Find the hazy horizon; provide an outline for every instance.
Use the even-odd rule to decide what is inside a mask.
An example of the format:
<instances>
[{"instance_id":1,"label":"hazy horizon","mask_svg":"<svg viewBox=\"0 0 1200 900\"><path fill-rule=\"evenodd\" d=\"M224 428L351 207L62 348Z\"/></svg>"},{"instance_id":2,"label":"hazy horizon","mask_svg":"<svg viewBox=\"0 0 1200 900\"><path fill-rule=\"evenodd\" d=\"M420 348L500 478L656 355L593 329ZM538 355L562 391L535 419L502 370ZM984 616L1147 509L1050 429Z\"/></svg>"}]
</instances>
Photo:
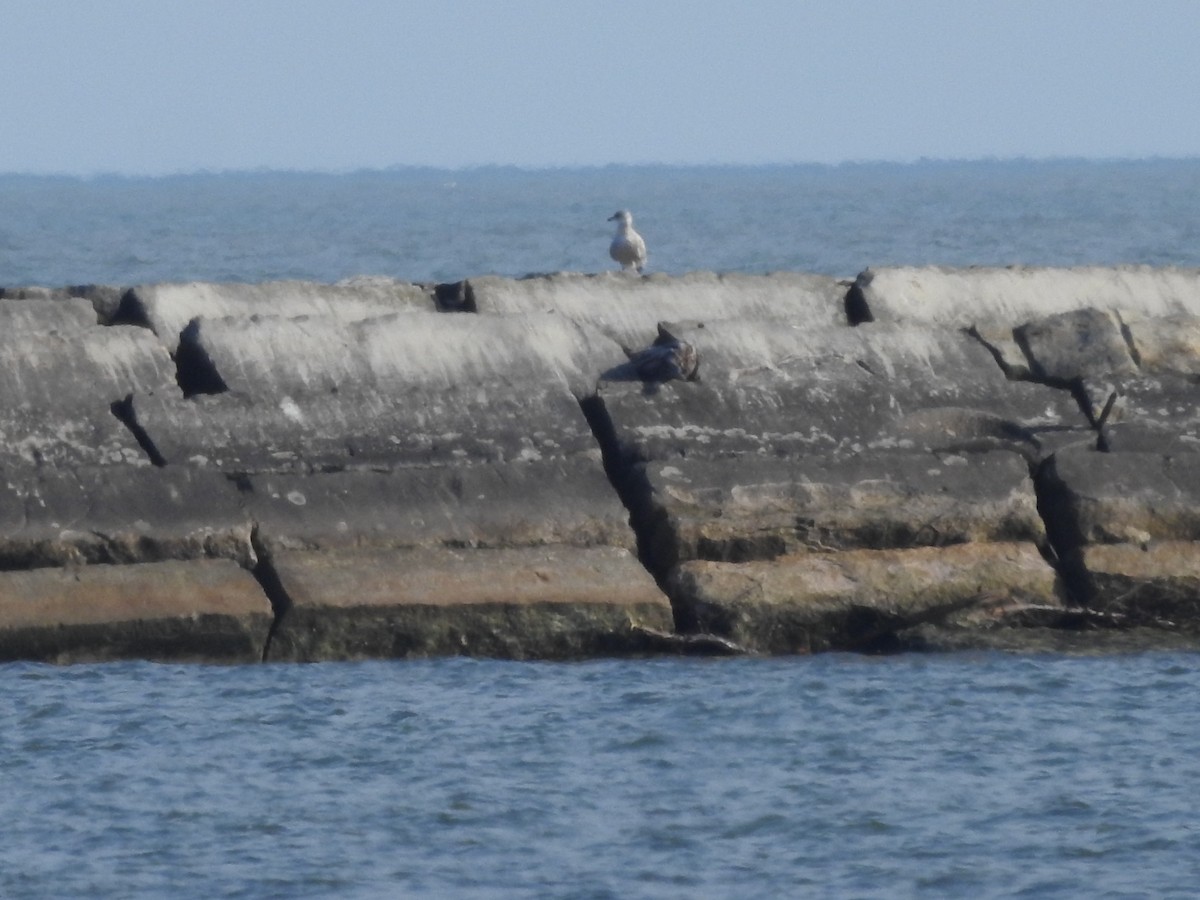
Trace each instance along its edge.
<instances>
[{"instance_id":1,"label":"hazy horizon","mask_svg":"<svg viewBox=\"0 0 1200 900\"><path fill-rule=\"evenodd\" d=\"M667 169L690 170L732 170L884 168L918 168L924 166L1034 166L1064 164L1165 164L1194 162L1200 159L1199 153L1184 156L1092 157L1085 156L940 158L924 157L910 160L866 159L820 162L803 161L746 163L734 162L699 163L649 162L621 162L554 165L528 165L508 163L487 163L446 166L401 163L375 167L364 166L339 169L325 168L285 168L266 166L218 169L214 168L140 173L102 170L84 172L54 171L0 171L0 178L14 179L115 180L142 180L264 175L340 177L354 175L422 173L451 174L489 173L497 170L531 174L560 172L569 173L610 170L644 170Z\"/></svg>"}]
</instances>

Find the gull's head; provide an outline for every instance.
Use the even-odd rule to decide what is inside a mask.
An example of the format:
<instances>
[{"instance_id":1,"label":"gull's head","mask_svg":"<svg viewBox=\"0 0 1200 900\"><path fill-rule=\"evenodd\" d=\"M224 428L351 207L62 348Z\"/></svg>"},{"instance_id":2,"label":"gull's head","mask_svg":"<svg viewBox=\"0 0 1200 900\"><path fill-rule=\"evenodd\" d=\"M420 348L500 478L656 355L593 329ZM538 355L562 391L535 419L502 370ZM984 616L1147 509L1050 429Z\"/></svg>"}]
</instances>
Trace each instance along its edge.
<instances>
[{"instance_id":1,"label":"gull's head","mask_svg":"<svg viewBox=\"0 0 1200 900\"><path fill-rule=\"evenodd\" d=\"M632 214L627 210L619 210L610 217L609 217L608 221L618 221L625 225L628 225L632 223Z\"/></svg>"}]
</instances>

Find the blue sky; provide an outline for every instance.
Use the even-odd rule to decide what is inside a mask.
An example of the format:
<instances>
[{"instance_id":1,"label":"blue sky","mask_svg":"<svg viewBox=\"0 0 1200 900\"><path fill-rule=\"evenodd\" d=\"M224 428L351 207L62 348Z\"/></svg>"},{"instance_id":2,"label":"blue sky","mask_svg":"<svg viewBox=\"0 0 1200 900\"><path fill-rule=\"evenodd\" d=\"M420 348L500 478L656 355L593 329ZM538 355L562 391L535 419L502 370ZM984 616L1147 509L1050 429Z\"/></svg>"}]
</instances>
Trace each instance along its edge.
<instances>
[{"instance_id":1,"label":"blue sky","mask_svg":"<svg viewBox=\"0 0 1200 900\"><path fill-rule=\"evenodd\" d=\"M619 163L766 163L1077 156L1093 158L1200 155L1200 0L741 0L460 0L0 0L0 124L0 172L161 174L205 170L273 168L332 171L400 165L466 166L495 163L533 167Z\"/></svg>"}]
</instances>

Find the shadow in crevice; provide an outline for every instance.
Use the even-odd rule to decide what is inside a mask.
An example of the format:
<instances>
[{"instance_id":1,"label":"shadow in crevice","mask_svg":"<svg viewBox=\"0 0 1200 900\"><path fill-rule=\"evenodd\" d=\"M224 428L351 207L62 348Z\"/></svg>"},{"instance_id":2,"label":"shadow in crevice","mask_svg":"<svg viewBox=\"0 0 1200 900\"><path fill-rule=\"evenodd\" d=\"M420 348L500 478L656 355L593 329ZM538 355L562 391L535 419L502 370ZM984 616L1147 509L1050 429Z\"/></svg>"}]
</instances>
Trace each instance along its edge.
<instances>
[{"instance_id":1,"label":"shadow in crevice","mask_svg":"<svg viewBox=\"0 0 1200 900\"><path fill-rule=\"evenodd\" d=\"M1120 331L1128 352L1135 366L1140 370L1142 367L1141 355L1133 336L1132 331L1128 323L1118 315Z\"/></svg>"},{"instance_id":2,"label":"shadow in crevice","mask_svg":"<svg viewBox=\"0 0 1200 900\"><path fill-rule=\"evenodd\" d=\"M251 543L257 560L251 572L271 604L274 618L266 638L262 651L262 662L269 662L272 643L282 621L293 606L293 602L282 582L270 552L262 540L259 531L259 526L256 522L251 528Z\"/></svg>"},{"instance_id":3,"label":"shadow in crevice","mask_svg":"<svg viewBox=\"0 0 1200 900\"><path fill-rule=\"evenodd\" d=\"M1042 519L1052 556L1049 561L1054 564L1062 581L1068 603L1080 607L1088 606L1092 597L1091 582L1083 563L1082 550L1085 543L1069 490L1058 473L1055 456L1051 456L1033 469L1033 479L1039 515Z\"/></svg>"},{"instance_id":4,"label":"shadow in crevice","mask_svg":"<svg viewBox=\"0 0 1200 900\"><path fill-rule=\"evenodd\" d=\"M476 301L472 287L468 279L457 282L440 283L434 286L434 296L435 308L440 312L453 312L474 313L478 312Z\"/></svg>"},{"instance_id":5,"label":"shadow in crevice","mask_svg":"<svg viewBox=\"0 0 1200 900\"><path fill-rule=\"evenodd\" d=\"M666 578L676 561L671 556L672 543L656 537L661 531L663 514L652 502L652 489L645 473L645 460L621 445L603 400L594 394L579 401L584 415L601 450L604 469L609 481L629 514L629 524L635 535L638 558L662 589L666 590Z\"/></svg>"},{"instance_id":6,"label":"shadow in crevice","mask_svg":"<svg viewBox=\"0 0 1200 900\"><path fill-rule=\"evenodd\" d=\"M127 429L155 467L165 467L168 463L147 432L139 423L134 406L132 392L120 400L113 402L110 406L110 411Z\"/></svg>"},{"instance_id":7,"label":"shadow in crevice","mask_svg":"<svg viewBox=\"0 0 1200 900\"><path fill-rule=\"evenodd\" d=\"M131 288L124 291L109 319L107 325L130 325L144 328L153 331L153 326L146 314L145 308L136 295L135 289Z\"/></svg>"},{"instance_id":8,"label":"shadow in crevice","mask_svg":"<svg viewBox=\"0 0 1200 900\"><path fill-rule=\"evenodd\" d=\"M217 394L227 392L229 388L217 369L215 364L200 342L200 321L194 318L180 333L178 346L174 356L176 367L176 381L186 399L203 394Z\"/></svg>"}]
</instances>

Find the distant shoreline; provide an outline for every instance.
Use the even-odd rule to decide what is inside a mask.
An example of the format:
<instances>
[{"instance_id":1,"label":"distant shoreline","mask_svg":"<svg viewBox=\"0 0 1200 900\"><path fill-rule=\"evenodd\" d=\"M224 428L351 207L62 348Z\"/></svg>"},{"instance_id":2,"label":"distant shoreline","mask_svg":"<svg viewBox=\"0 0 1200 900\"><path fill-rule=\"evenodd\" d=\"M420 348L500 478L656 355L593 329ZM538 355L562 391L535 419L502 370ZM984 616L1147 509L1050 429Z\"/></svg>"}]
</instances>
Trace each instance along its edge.
<instances>
[{"instance_id":1,"label":"distant shoreline","mask_svg":"<svg viewBox=\"0 0 1200 900\"><path fill-rule=\"evenodd\" d=\"M667 162L545 165L533 166L514 164L480 164L456 167L399 164L385 167L365 167L334 169L299 169L270 167L181 170L143 173L102 171L84 172L44 172L12 171L0 172L0 180L58 180L75 182L164 181L189 179L278 177L283 178L339 178L369 176L408 177L412 178L484 175L490 177L506 174L517 176L566 174L575 177L590 173L619 172L639 173L688 172L778 172L790 170L814 173L852 169L887 171L929 169L941 171L958 168L1000 167L1018 169L1084 165L1109 166L1200 165L1200 155L1191 156L1109 157L1030 157L920 158L913 160L848 160L835 162L707 163L671 163Z\"/></svg>"}]
</instances>

